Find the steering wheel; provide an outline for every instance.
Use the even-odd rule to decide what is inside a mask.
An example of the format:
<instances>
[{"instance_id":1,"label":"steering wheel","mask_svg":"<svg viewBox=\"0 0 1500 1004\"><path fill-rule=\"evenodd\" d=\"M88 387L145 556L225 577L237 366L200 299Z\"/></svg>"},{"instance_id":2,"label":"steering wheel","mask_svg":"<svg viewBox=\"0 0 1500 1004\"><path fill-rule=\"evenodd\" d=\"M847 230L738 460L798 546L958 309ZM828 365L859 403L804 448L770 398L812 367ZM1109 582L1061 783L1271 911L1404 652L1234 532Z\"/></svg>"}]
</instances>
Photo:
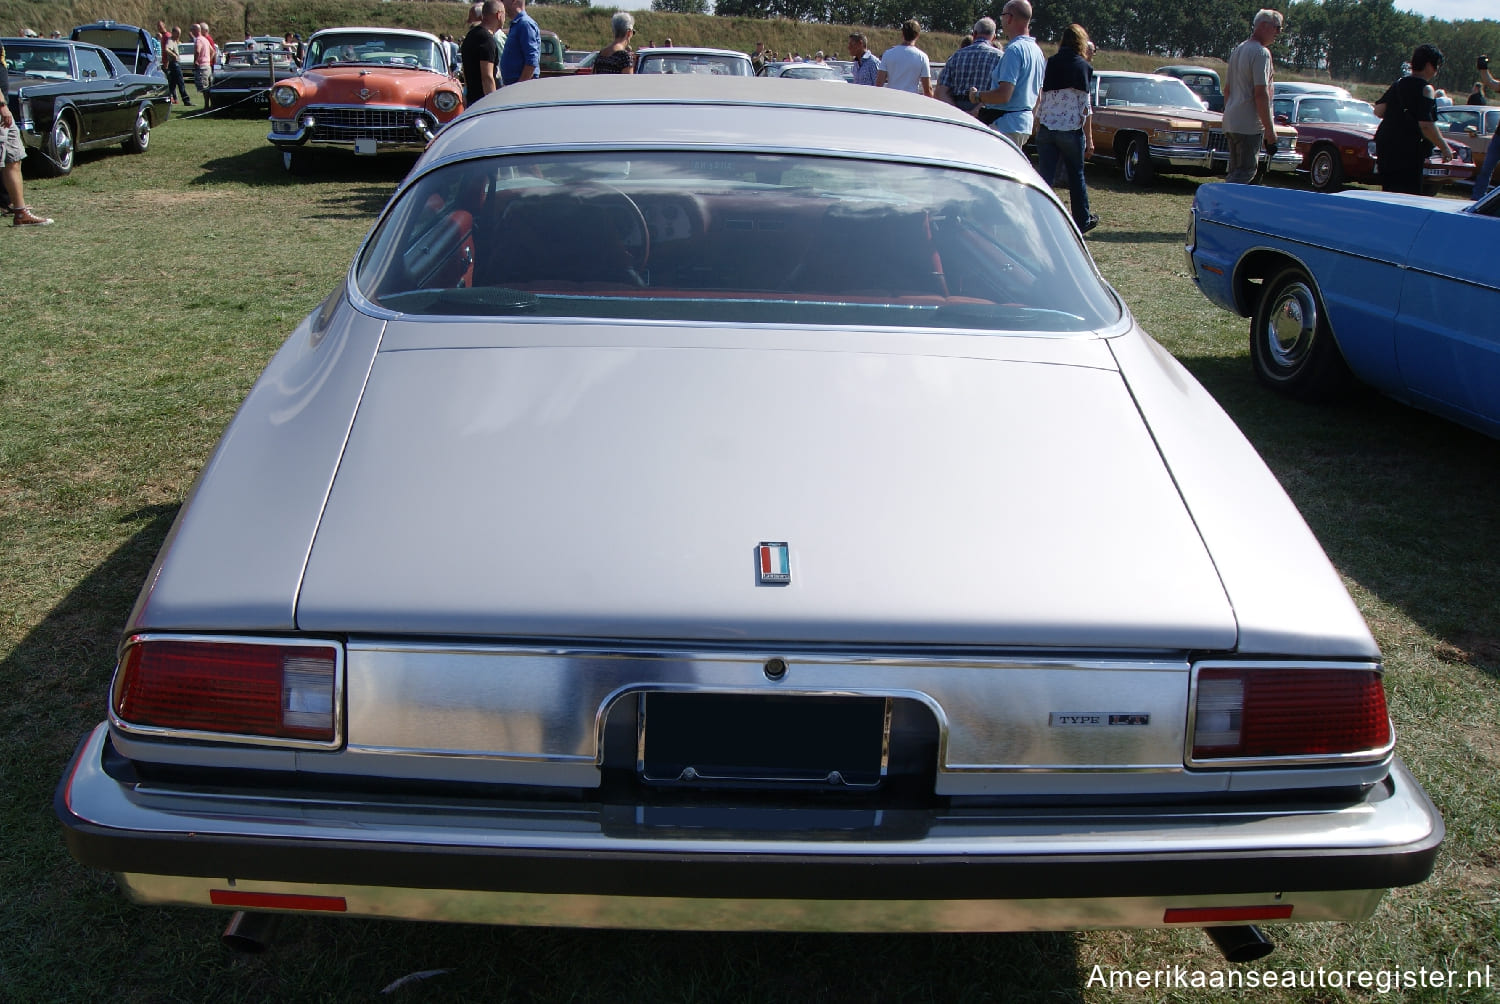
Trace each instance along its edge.
<instances>
[{"instance_id":1,"label":"steering wheel","mask_svg":"<svg viewBox=\"0 0 1500 1004\"><path fill-rule=\"evenodd\" d=\"M639 205L625 192L610 184L596 181L587 185L581 196L586 199L595 199L618 206L619 212L612 212L607 208L600 214L606 226L610 227L618 238L630 259L630 268L639 276L643 275L650 256L651 246L649 226ZM623 222L628 229L623 230L619 225Z\"/></svg>"}]
</instances>

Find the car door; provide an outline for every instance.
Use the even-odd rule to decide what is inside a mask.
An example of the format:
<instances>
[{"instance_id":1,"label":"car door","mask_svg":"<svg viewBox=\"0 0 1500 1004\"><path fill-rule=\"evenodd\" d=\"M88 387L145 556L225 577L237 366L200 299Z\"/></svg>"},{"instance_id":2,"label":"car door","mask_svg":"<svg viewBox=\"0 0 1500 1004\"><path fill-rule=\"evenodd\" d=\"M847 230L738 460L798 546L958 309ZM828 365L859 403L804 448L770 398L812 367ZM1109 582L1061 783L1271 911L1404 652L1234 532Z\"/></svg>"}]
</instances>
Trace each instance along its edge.
<instances>
[{"instance_id":1,"label":"car door","mask_svg":"<svg viewBox=\"0 0 1500 1004\"><path fill-rule=\"evenodd\" d=\"M1500 197L1491 196L1462 212L1433 211L1419 232L1408 257L1396 327L1396 345L1399 368L1414 404L1500 436L1500 275L1493 266L1494 249L1500 246Z\"/></svg>"},{"instance_id":2,"label":"car door","mask_svg":"<svg viewBox=\"0 0 1500 1004\"><path fill-rule=\"evenodd\" d=\"M130 125L121 122L127 103L124 80L102 50L89 45L77 45L76 50L80 80L83 90L75 104L79 115L79 144L87 144L128 131Z\"/></svg>"}]
</instances>

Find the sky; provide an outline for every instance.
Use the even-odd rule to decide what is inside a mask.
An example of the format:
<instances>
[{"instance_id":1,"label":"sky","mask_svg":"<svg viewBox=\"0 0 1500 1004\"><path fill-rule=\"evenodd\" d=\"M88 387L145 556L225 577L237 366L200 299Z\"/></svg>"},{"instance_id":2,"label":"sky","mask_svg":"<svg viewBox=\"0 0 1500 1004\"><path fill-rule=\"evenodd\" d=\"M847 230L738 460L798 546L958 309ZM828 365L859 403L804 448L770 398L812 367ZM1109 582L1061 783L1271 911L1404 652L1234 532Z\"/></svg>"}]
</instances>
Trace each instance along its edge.
<instances>
[{"instance_id":1,"label":"sky","mask_svg":"<svg viewBox=\"0 0 1500 1004\"><path fill-rule=\"evenodd\" d=\"M1493 0L1394 0L1394 9L1414 12L1425 17L1442 19L1447 21L1478 20L1488 19L1500 20L1500 6Z\"/></svg>"}]
</instances>

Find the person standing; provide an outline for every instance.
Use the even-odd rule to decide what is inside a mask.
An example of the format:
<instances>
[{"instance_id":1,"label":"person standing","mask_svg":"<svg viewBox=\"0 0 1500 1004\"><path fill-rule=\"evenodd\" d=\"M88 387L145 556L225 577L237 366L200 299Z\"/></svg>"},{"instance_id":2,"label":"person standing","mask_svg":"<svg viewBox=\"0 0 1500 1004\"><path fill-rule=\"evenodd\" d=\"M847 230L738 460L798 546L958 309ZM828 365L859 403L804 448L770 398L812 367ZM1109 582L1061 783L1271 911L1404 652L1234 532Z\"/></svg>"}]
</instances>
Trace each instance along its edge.
<instances>
[{"instance_id":1,"label":"person standing","mask_svg":"<svg viewBox=\"0 0 1500 1004\"><path fill-rule=\"evenodd\" d=\"M185 78L181 67L180 52L181 28L177 27L165 32L162 37L162 64L164 73L168 81L169 100L175 103L178 94L184 106L191 108L192 104L185 85Z\"/></svg>"},{"instance_id":2,"label":"person standing","mask_svg":"<svg viewBox=\"0 0 1500 1004\"><path fill-rule=\"evenodd\" d=\"M21 164L26 154L19 127L10 110L8 103L8 74L5 61L3 43L0 43L0 184L8 207L5 211L11 215L13 226L44 226L53 223L52 219L39 216L30 210L25 203Z\"/></svg>"},{"instance_id":3,"label":"person standing","mask_svg":"<svg viewBox=\"0 0 1500 1004\"><path fill-rule=\"evenodd\" d=\"M847 50L853 64L852 73L852 83L861 85L876 86L881 66L880 60L868 50L867 37L862 33L851 33L847 40Z\"/></svg>"},{"instance_id":4,"label":"person standing","mask_svg":"<svg viewBox=\"0 0 1500 1004\"><path fill-rule=\"evenodd\" d=\"M889 87L893 89L933 96L930 62L926 54L915 43L920 34L920 24L914 19L909 19L902 24L903 42L887 50L881 58L875 86Z\"/></svg>"},{"instance_id":5,"label":"person standing","mask_svg":"<svg viewBox=\"0 0 1500 1004\"><path fill-rule=\"evenodd\" d=\"M1072 215L1081 232L1086 233L1098 226L1099 218L1091 212L1083 163L1094 153L1090 97L1093 68L1083 55L1089 42L1086 30L1076 23L1064 28L1057 53L1046 62L1042 89L1036 115L1036 141L1041 176L1049 181L1055 177L1059 161L1064 167L1068 182Z\"/></svg>"},{"instance_id":6,"label":"person standing","mask_svg":"<svg viewBox=\"0 0 1500 1004\"><path fill-rule=\"evenodd\" d=\"M527 14L525 0L503 0L505 11L510 20L506 41L500 60L500 76L502 86L507 86L535 78L540 74L540 30L537 22Z\"/></svg>"},{"instance_id":7,"label":"person standing","mask_svg":"<svg viewBox=\"0 0 1500 1004\"><path fill-rule=\"evenodd\" d=\"M460 47L460 57L465 84L465 106L470 107L497 88L497 72L500 62L500 50L493 33L500 28L501 0L484 0L471 6L469 16L470 28Z\"/></svg>"},{"instance_id":8,"label":"person standing","mask_svg":"<svg viewBox=\"0 0 1500 1004\"><path fill-rule=\"evenodd\" d=\"M1485 195L1487 191L1494 187L1493 179L1500 168L1500 130L1497 130L1488 143L1479 175L1474 178L1472 189L1472 198L1477 201ZM1490 90L1500 90L1500 82L1489 72L1489 55L1480 55L1477 61L1477 68L1482 77L1478 84L1481 88L1481 98L1483 98L1483 87L1487 86Z\"/></svg>"},{"instance_id":9,"label":"person standing","mask_svg":"<svg viewBox=\"0 0 1500 1004\"><path fill-rule=\"evenodd\" d=\"M1231 54L1224 79L1225 104L1222 122L1229 151L1227 182L1250 184L1256 180L1262 151L1274 151L1277 141L1272 106L1274 70L1269 46L1279 34L1284 24L1283 14L1276 10L1262 9L1254 16L1251 36L1236 47Z\"/></svg>"},{"instance_id":10,"label":"person standing","mask_svg":"<svg viewBox=\"0 0 1500 1004\"><path fill-rule=\"evenodd\" d=\"M991 127L1012 139L1018 147L1024 146L1033 130L1033 109L1039 98L1044 76L1045 59L1034 38L1029 35L1029 26L1033 11L1028 0L1008 0L1002 10L1002 24L1009 41L987 91L972 87L969 97L975 103L994 107L1000 112Z\"/></svg>"},{"instance_id":11,"label":"person standing","mask_svg":"<svg viewBox=\"0 0 1500 1004\"><path fill-rule=\"evenodd\" d=\"M592 74L634 74L634 56L628 44L634 33L634 17L627 11L618 11L613 15L611 22L614 39L611 45L599 51L593 64Z\"/></svg>"},{"instance_id":12,"label":"person standing","mask_svg":"<svg viewBox=\"0 0 1500 1004\"><path fill-rule=\"evenodd\" d=\"M988 86L1002 57L1001 50L995 46L996 24L992 18L983 17L973 25L973 41L953 54L947 61L940 75L936 89L936 97L974 115L977 109L968 99L970 88L976 86ZM998 117L998 112L982 108L977 110L981 121L988 124Z\"/></svg>"},{"instance_id":13,"label":"person standing","mask_svg":"<svg viewBox=\"0 0 1500 1004\"><path fill-rule=\"evenodd\" d=\"M1440 150L1445 161L1453 158L1452 149L1437 126L1437 106L1436 93L1431 84L1443 63L1443 55L1436 45L1422 44L1415 49L1411 61L1412 73L1396 81L1374 105L1375 113L1381 120L1375 136L1377 167L1383 191L1421 195L1423 167L1433 148Z\"/></svg>"},{"instance_id":14,"label":"person standing","mask_svg":"<svg viewBox=\"0 0 1500 1004\"><path fill-rule=\"evenodd\" d=\"M751 55L752 68L757 76L764 72L767 61L765 45L764 41L757 41L754 52Z\"/></svg>"},{"instance_id":15,"label":"person standing","mask_svg":"<svg viewBox=\"0 0 1500 1004\"><path fill-rule=\"evenodd\" d=\"M1476 81L1466 101L1466 105L1487 105L1487 102L1484 91L1484 86L1482 81Z\"/></svg>"},{"instance_id":16,"label":"person standing","mask_svg":"<svg viewBox=\"0 0 1500 1004\"><path fill-rule=\"evenodd\" d=\"M194 47L194 63L195 85L201 96L205 95L212 83L215 52L213 43L200 24L193 24L190 29Z\"/></svg>"}]
</instances>

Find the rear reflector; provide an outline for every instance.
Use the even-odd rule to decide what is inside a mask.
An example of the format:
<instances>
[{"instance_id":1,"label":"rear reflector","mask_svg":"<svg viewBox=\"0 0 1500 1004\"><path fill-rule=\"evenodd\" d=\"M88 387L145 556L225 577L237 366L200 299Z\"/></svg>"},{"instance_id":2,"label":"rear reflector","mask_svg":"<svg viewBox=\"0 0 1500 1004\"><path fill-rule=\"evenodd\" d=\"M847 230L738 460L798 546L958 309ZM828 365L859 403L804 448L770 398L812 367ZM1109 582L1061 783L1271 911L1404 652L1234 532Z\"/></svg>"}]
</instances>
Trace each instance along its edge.
<instances>
[{"instance_id":1,"label":"rear reflector","mask_svg":"<svg viewBox=\"0 0 1500 1004\"><path fill-rule=\"evenodd\" d=\"M242 909L250 909L325 912L347 912L347 903L344 897L273 893L214 889L209 891L212 905Z\"/></svg>"},{"instance_id":2,"label":"rear reflector","mask_svg":"<svg viewBox=\"0 0 1500 1004\"><path fill-rule=\"evenodd\" d=\"M1257 921L1286 920L1292 918L1293 905L1267 905L1261 906L1202 908L1169 908L1164 912L1163 922L1170 924L1208 924L1241 923Z\"/></svg>"},{"instance_id":3,"label":"rear reflector","mask_svg":"<svg viewBox=\"0 0 1500 1004\"><path fill-rule=\"evenodd\" d=\"M331 643L164 638L145 636L129 640L115 684L113 710L121 726L229 736L253 736L327 744L335 741L339 648Z\"/></svg>"},{"instance_id":4,"label":"rear reflector","mask_svg":"<svg viewBox=\"0 0 1500 1004\"><path fill-rule=\"evenodd\" d=\"M1307 667L1212 667L1199 668L1191 755L1194 761L1223 759L1313 757L1345 758L1357 754L1383 755L1393 742L1380 673L1367 669Z\"/></svg>"}]
</instances>

